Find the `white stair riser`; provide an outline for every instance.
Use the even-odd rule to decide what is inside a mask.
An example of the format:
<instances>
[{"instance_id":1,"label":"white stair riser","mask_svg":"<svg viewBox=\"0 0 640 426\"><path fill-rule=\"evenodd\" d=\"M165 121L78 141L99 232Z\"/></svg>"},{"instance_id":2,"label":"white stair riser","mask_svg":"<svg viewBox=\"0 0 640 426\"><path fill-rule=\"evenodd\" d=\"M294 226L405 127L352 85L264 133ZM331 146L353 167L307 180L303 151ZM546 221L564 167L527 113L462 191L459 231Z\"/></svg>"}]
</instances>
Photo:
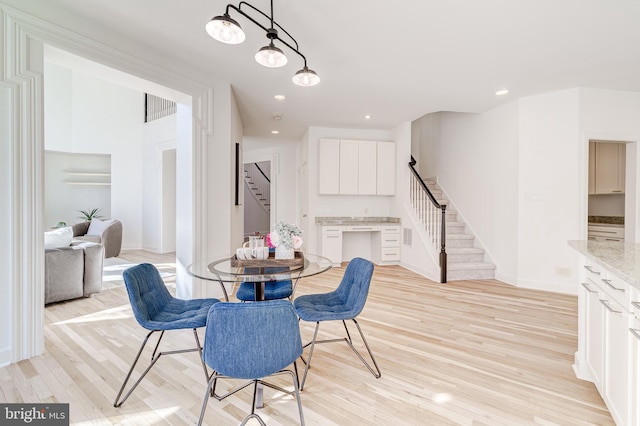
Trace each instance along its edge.
<instances>
[{"instance_id":1,"label":"white stair riser","mask_svg":"<svg viewBox=\"0 0 640 426\"><path fill-rule=\"evenodd\" d=\"M474 247L474 239L448 239L446 242L446 247L449 248L469 248Z\"/></svg>"},{"instance_id":2,"label":"white stair riser","mask_svg":"<svg viewBox=\"0 0 640 426\"><path fill-rule=\"evenodd\" d=\"M461 271L447 271L447 281L470 280L476 280L495 279L494 270L465 270Z\"/></svg>"},{"instance_id":3,"label":"white stair riser","mask_svg":"<svg viewBox=\"0 0 640 426\"><path fill-rule=\"evenodd\" d=\"M456 263L467 263L484 262L484 253L461 253L463 254L448 253L447 260L449 264ZM446 246L449 247L449 245Z\"/></svg>"},{"instance_id":4,"label":"white stair riser","mask_svg":"<svg viewBox=\"0 0 640 426\"><path fill-rule=\"evenodd\" d=\"M458 222L454 223L450 223L446 225L446 233L447 235L452 234L465 234L466 225L465 225Z\"/></svg>"}]
</instances>

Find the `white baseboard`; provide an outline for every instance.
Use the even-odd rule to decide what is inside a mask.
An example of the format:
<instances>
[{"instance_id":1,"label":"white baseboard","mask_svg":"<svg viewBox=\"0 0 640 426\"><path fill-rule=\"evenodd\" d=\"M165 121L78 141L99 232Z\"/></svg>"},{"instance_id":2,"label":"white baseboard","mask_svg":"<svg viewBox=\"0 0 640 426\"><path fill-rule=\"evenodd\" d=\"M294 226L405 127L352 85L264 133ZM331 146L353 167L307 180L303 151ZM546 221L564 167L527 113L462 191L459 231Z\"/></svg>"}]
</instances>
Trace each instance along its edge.
<instances>
[{"instance_id":1,"label":"white baseboard","mask_svg":"<svg viewBox=\"0 0 640 426\"><path fill-rule=\"evenodd\" d=\"M416 273L431 280L436 282L440 282L439 271L435 273L432 271L428 271L419 267L417 267L413 265L408 264L405 262L401 262L400 265L404 268Z\"/></svg>"},{"instance_id":2,"label":"white baseboard","mask_svg":"<svg viewBox=\"0 0 640 426\"><path fill-rule=\"evenodd\" d=\"M3 367L8 365L11 364L11 350L9 349L5 349L0 351L0 367Z\"/></svg>"}]
</instances>

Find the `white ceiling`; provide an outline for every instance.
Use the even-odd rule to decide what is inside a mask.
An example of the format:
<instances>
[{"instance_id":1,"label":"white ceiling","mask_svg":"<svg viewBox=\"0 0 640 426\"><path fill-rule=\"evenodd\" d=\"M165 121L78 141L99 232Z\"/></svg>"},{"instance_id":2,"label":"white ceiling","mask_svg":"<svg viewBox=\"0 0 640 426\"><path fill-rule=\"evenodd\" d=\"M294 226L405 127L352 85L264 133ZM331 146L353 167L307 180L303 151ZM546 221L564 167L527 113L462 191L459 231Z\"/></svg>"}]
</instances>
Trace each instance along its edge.
<instances>
[{"instance_id":1,"label":"white ceiling","mask_svg":"<svg viewBox=\"0 0 640 426\"><path fill-rule=\"evenodd\" d=\"M370 0L274 0L275 20L295 37L309 65L322 79L318 86L307 88L295 86L290 79L303 64L298 56L282 47L290 62L285 68L267 69L257 64L252 56L268 39L241 15L231 13L247 33L247 39L242 45L230 46L215 41L206 34L204 26L211 17L222 14L227 3L216 0L0 0L7 4L91 38L205 82L215 79L230 81L237 98L246 136L298 140L308 126L388 129L435 111L481 112L520 97L575 87L586 87L640 91L640 0L413 0L390 1ZM251 0L251 4L268 13L269 1ZM494 93L503 87L511 90L507 96L497 97ZM286 101L274 101L274 94L286 94ZM283 119L277 122L273 120L274 113L282 113ZM271 129L281 130L278 136L271 135ZM374 118L365 121L366 113Z\"/></svg>"}]
</instances>

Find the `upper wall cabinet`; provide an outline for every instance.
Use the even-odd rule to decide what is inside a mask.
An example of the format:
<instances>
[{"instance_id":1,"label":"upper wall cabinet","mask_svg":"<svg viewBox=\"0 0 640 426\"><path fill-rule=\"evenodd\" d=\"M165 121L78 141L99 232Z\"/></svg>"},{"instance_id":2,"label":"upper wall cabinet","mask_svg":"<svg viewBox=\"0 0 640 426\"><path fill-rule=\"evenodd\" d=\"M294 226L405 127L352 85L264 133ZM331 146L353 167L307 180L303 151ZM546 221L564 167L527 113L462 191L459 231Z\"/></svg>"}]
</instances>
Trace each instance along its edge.
<instances>
[{"instance_id":1,"label":"upper wall cabinet","mask_svg":"<svg viewBox=\"0 0 640 426\"><path fill-rule=\"evenodd\" d=\"M395 195L395 142L360 141L352 140L322 139L319 142L319 194L364 195Z\"/></svg>"},{"instance_id":2,"label":"upper wall cabinet","mask_svg":"<svg viewBox=\"0 0 640 426\"><path fill-rule=\"evenodd\" d=\"M590 142L589 151L589 194L619 194L625 192L625 176L626 144L622 143L596 142Z\"/></svg>"}]
</instances>

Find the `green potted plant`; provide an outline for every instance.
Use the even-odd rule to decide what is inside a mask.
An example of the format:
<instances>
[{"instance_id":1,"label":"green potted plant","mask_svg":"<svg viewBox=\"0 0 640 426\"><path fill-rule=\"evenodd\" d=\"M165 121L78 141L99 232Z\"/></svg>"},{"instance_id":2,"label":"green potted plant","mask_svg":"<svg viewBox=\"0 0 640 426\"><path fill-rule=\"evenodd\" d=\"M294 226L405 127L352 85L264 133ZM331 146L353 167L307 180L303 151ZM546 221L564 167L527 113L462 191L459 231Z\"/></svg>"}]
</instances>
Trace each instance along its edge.
<instances>
[{"instance_id":1,"label":"green potted plant","mask_svg":"<svg viewBox=\"0 0 640 426\"><path fill-rule=\"evenodd\" d=\"M81 210L78 211L82 214L79 216L87 221L90 221L95 218L97 219L102 217L99 213L100 208L95 208L89 211Z\"/></svg>"}]
</instances>

